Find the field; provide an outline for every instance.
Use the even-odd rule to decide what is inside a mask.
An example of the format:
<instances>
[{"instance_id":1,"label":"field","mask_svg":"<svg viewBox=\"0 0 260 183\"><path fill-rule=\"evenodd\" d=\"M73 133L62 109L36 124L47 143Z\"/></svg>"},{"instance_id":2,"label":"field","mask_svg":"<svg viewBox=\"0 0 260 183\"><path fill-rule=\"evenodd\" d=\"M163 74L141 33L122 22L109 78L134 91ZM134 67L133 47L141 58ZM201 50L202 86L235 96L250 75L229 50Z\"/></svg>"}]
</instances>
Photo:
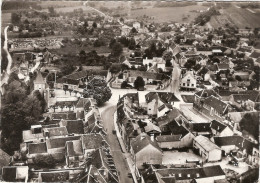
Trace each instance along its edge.
<instances>
[{"instance_id":1,"label":"field","mask_svg":"<svg viewBox=\"0 0 260 183\"><path fill-rule=\"evenodd\" d=\"M260 27L260 23L259 19L260 13L259 11L255 11L255 13L250 12L249 10L240 8L237 6L232 6L230 7L221 11L221 15L212 17L210 21L210 23L214 28L223 27L226 23L230 23L228 24L233 25L239 28L243 28L248 27L253 28Z\"/></svg>"},{"instance_id":2,"label":"field","mask_svg":"<svg viewBox=\"0 0 260 183\"><path fill-rule=\"evenodd\" d=\"M126 13L129 13L128 18L136 18L141 17L144 15L148 15L146 16L152 17L152 19L148 21L153 22L161 23L164 22L188 22L186 23L193 21L194 19L198 14L197 12L193 12L191 11L201 10L205 10L208 8L207 7L199 5L195 5L191 6L179 7L174 7L154 8L140 9L136 10L132 10ZM183 20L183 17L187 17L187 19Z\"/></svg>"}]
</instances>

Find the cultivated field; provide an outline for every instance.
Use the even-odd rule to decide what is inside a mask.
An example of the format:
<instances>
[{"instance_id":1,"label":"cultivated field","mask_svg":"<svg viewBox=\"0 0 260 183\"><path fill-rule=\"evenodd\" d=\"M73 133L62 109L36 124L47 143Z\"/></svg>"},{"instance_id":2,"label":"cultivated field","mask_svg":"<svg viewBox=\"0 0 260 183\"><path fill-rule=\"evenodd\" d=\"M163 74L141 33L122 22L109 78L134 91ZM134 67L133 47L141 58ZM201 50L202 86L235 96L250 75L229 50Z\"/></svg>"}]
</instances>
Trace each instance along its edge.
<instances>
[{"instance_id":1,"label":"cultivated field","mask_svg":"<svg viewBox=\"0 0 260 183\"><path fill-rule=\"evenodd\" d=\"M206 10L208 7L203 6L199 5L194 5L192 6L178 7L174 7L154 8L140 9L136 10L132 10L126 13L129 13L128 18L134 18L141 17L144 15L151 17L153 18L148 21L153 22L159 23L164 22L191 22L199 13L192 11L202 10ZM183 17L185 17L188 19L183 19Z\"/></svg>"},{"instance_id":2,"label":"cultivated field","mask_svg":"<svg viewBox=\"0 0 260 183\"><path fill-rule=\"evenodd\" d=\"M260 12L254 10L255 14L250 11L249 10L240 8L236 6L232 6L224 10L223 8L221 11L221 15L212 17L210 21L210 23L214 28L223 27L226 23L230 23L228 24L233 25L239 28L243 28L248 27L253 28L260 27L260 22L259 20Z\"/></svg>"}]
</instances>

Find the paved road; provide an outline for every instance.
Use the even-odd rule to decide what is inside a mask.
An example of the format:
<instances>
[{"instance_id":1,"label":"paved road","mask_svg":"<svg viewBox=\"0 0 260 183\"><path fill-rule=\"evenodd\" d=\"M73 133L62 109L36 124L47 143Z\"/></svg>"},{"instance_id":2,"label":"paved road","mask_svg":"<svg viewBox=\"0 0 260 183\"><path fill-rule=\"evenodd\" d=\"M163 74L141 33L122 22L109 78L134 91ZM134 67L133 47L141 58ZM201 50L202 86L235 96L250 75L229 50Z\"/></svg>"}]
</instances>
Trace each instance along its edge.
<instances>
[{"instance_id":1,"label":"paved road","mask_svg":"<svg viewBox=\"0 0 260 183\"><path fill-rule=\"evenodd\" d=\"M116 107L115 106L107 108L103 111L101 116L102 116L104 127L104 128L107 132L107 140L110 145L111 151L114 158L114 161L117 169L119 173L119 179L120 183L133 183L133 180L130 178L128 178L128 173L130 173L130 171L123 153L122 154L121 148L118 141L117 137L112 132L113 129L114 131L114 122L113 124L114 118L114 113L116 109Z\"/></svg>"}]
</instances>

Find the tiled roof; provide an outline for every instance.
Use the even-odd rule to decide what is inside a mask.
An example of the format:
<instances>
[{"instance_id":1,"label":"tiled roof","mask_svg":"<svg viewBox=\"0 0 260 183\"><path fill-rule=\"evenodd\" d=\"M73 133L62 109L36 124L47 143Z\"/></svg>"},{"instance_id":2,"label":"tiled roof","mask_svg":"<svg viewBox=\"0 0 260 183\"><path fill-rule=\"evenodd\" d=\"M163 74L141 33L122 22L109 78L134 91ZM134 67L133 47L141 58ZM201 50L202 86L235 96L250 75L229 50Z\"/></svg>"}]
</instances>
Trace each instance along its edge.
<instances>
[{"instance_id":1,"label":"tiled roof","mask_svg":"<svg viewBox=\"0 0 260 183\"><path fill-rule=\"evenodd\" d=\"M87 77L88 73L88 71L78 71L80 72L76 72L71 74L64 77L65 78L73 80L77 80Z\"/></svg>"},{"instance_id":2,"label":"tiled roof","mask_svg":"<svg viewBox=\"0 0 260 183\"><path fill-rule=\"evenodd\" d=\"M220 64L217 64L218 69L229 69L229 64L222 63L218 63Z\"/></svg>"},{"instance_id":3,"label":"tiled roof","mask_svg":"<svg viewBox=\"0 0 260 183\"><path fill-rule=\"evenodd\" d=\"M39 177L41 177L42 182L69 182L70 179L69 178L70 174L69 171L59 171L55 172L51 171L53 172L41 172L39 173Z\"/></svg>"},{"instance_id":4,"label":"tiled roof","mask_svg":"<svg viewBox=\"0 0 260 183\"><path fill-rule=\"evenodd\" d=\"M214 90L210 89L204 89L202 90L197 92L194 94L200 97L204 97L202 98L208 97L212 95L216 97L220 97Z\"/></svg>"},{"instance_id":5,"label":"tiled roof","mask_svg":"<svg viewBox=\"0 0 260 183\"><path fill-rule=\"evenodd\" d=\"M83 134L84 132L83 125L83 121L81 120L64 120L62 121L61 122L62 126L66 127L68 132L68 134Z\"/></svg>"},{"instance_id":6,"label":"tiled roof","mask_svg":"<svg viewBox=\"0 0 260 183\"><path fill-rule=\"evenodd\" d=\"M130 70L128 71L129 73L129 77L135 77L142 76L140 77L150 79L157 80L162 80L163 78L163 74L159 73L155 73L143 71L135 70Z\"/></svg>"},{"instance_id":7,"label":"tiled roof","mask_svg":"<svg viewBox=\"0 0 260 183\"><path fill-rule=\"evenodd\" d=\"M107 147L108 145L108 144L104 138L101 134L93 134L89 133L91 134L86 134L82 136L82 140L83 148L86 149L97 149L103 146Z\"/></svg>"},{"instance_id":8,"label":"tiled roof","mask_svg":"<svg viewBox=\"0 0 260 183\"><path fill-rule=\"evenodd\" d=\"M182 136L183 135L160 135L162 136L157 136L156 138L157 142L171 142L180 141Z\"/></svg>"},{"instance_id":9,"label":"tiled roof","mask_svg":"<svg viewBox=\"0 0 260 183\"><path fill-rule=\"evenodd\" d=\"M158 100L159 98L163 103L167 103L176 102L180 100L173 94L175 93L165 92L149 92L149 93L145 95L146 101L148 103L152 101L154 99Z\"/></svg>"},{"instance_id":10,"label":"tiled roof","mask_svg":"<svg viewBox=\"0 0 260 183\"><path fill-rule=\"evenodd\" d=\"M210 141L207 137L199 135L200 136L195 137L194 140L195 141L202 146L202 148L209 152L210 151L216 149L220 149L217 145Z\"/></svg>"},{"instance_id":11,"label":"tiled roof","mask_svg":"<svg viewBox=\"0 0 260 183\"><path fill-rule=\"evenodd\" d=\"M190 179L188 180L199 178L203 178L219 176L225 176L225 174L220 165L215 165L213 166L209 166L201 168L172 168L160 169L156 169L156 173L158 173L163 180L167 180L165 179L171 180L169 179L176 180L185 180Z\"/></svg>"},{"instance_id":12,"label":"tiled roof","mask_svg":"<svg viewBox=\"0 0 260 183\"><path fill-rule=\"evenodd\" d=\"M193 132L209 132L211 131L210 126L211 124L207 122L208 123L189 123L189 129Z\"/></svg>"},{"instance_id":13,"label":"tiled roof","mask_svg":"<svg viewBox=\"0 0 260 183\"><path fill-rule=\"evenodd\" d=\"M66 127L55 127L51 128L44 128L43 130L44 132L48 132L49 133L49 137L58 136L63 136L68 135L68 132Z\"/></svg>"},{"instance_id":14,"label":"tiled roof","mask_svg":"<svg viewBox=\"0 0 260 183\"><path fill-rule=\"evenodd\" d=\"M72 141L68 141L66 142L66 146L67 156L76 156L83 155L83 150L81 140L74 140Z\"/></svg>"},{"instance_id":15,"label":"tiled roof","mask_svg":"<svg viewBox=\"0 0 260 183\"><path fill-rule=\"evenodd\" d=\"M42 142L44 143L29 143L28 146L28 150L29 154L34 154L47 153L47 147L46 142Z\"/></svg>"},{"instance_id":16,"label":"tiled roof","mask_svg":"<svg viewBox=\"0 0 260 183\"><path fill-rule=\"evenodd\" d=\"M227 104L213 96L209 96L211 97L207 97L204 101L204 105L205 103L206 105L211 107L216 110L219 114L223 114L227 108L228 104Z\"/></svg>"},{"instance_id":17,"label":"tiled roof","mask_svg":"<svg viewBox=\"0 0 260 183\"><path fill-rule=\"evenodd\" d=\"M65 145L67 141L76 140L80 139L80 136L70 136L68 137L64 137L49 139L46 140L47 147L48 149L59 148L65 148Z\"/></svg>"},{"instance_id":18,"label":"tiled roof","mask_svg":"<svg viewBox=\"0 0 260 183\"><path fill-rule=\"evenodd\" d=\"M251 55L249 57L253 58L257 58L256 59L260 57L260 51L255 50L252 54L251 52Z\"/></svg>"},{"instance_id":19,"label":"tiled roof","mask_svg":"<svg viewBox=\"0 0 260 183\"><path fill-rule=\"evenodd\" d=\"M152 141L150 137L147 134L143 133L138 136L132 141L131 140L131 145L135 154L136 154L150 144L155 148L159 150L160 152L161 150L156 141Z\"/></svg>"},{"instance_id":20,"label":"tiled roof","mask_svg":"<svg viewBox=\"0 0 260 183\"><path fill-rule=\"evenodd\" d=\"M259 148L257 147L259 146L241 136L235 135L236 136L231 136L217 137L213 137L214 139L215 144L216 144L221 147L221 146L225 146L234 145L240 149L241 151L245 150L248 152L246 153L252 154L253 147Z\"/></svg>"},{"instance_id":21,"label":"tiled roof","mask_svg":"<svg viewBox=\"0 0 260 183\"><path fill-rule=\"evenodd\" d=\"M224 124L218 121L214 120L211 122L211 123L210 127L215 130L219 132L222 132L227 126Z\"/></svg>"}]
</instances>

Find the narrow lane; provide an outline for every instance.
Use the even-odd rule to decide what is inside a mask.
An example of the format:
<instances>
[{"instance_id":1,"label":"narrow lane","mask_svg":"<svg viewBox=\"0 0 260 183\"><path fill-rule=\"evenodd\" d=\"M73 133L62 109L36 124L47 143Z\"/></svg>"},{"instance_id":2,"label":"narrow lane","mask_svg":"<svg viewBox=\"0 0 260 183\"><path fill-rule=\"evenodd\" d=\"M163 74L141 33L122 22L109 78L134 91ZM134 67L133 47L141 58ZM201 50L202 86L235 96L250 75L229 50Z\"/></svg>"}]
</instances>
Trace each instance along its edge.
<instances>
[{"instance_id":1,"label":"narrow lane","mask_svg":"<svg viewBox=\"0 0 260 183\"><path fill-rule=\"evenodd\" d=\"M128 173L130 173L130 169L129 168L126 160L122 151L121 152L121 148L117 138L112 132L112 130L116 129L114 127L114 122L113 124L114 118L114 113L116 110L116 106L112 106L114 107L110 107L104 110L101 115L102 117L104 129L107 131L107 140L110 145L111 150L114 161L117 169L119 173L119 182L122 183L133 183L133 179L128 177Z\"/></svg>"}]
</instances>

